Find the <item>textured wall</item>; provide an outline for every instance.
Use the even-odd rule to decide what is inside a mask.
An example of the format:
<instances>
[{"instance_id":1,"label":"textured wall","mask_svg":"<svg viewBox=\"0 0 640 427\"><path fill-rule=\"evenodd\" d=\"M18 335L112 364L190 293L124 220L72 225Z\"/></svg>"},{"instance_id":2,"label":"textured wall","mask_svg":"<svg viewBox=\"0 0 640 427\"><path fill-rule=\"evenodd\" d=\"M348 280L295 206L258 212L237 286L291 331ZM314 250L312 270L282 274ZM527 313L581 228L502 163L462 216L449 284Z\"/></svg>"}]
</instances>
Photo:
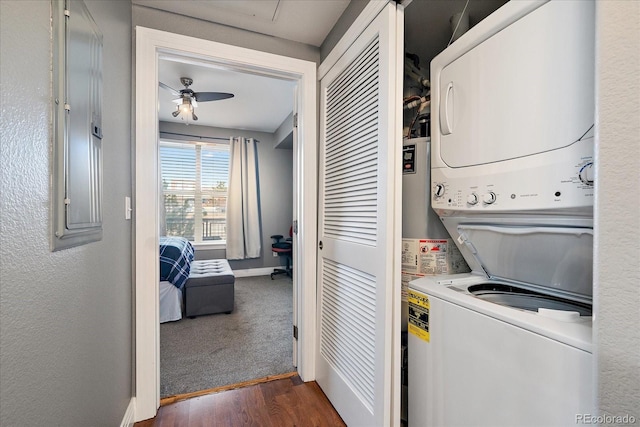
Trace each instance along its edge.
<instances>
[{"instance_id":1,"label":"textured wall","mask_svg":"<svg viewBox=\"0 0 640 427\"><path fill-rule=\"evenodd\" d=\"M0 5L0 78L1 84L0 171L0 425L5 426L119 426L132 395L132 320L131 223L124 220L124 196L131 194L130 154L131 74L131 7L129 2L85 1L104 36L104 237L102 241L53 253L49 249L49 185L51 134L51 5L49 1L1 0Z\"/></svg>"},{"instance_id":2,"label":"textured wall","mask_svg":"<svg viewBox=\"0 0 640 427\"><path fill-rule=\"evenodd\" d=\"M598 131L597 146L595 269L595 331L598 389L598 406L601 414L616 416L633 415L640 424L640 240L637 233L640 228L640 206L637 196L640 191L640 2L635 1L597 1L597 127ZM614 420L613 424L623 424Z\"/></svg>"},{"instance_id":3,"label":"textured wall","mask_svg":"<svg viewBox=\"0 0 640 427\"><path fill-rule=\"evenodd\" d=\"M227 129L193 125L186 126L179 123L160 122L160 132L186 133L192 135L216 137L242 136L247 138L251 137L259 140L258 149L259 174L261 197L262 254L260 258L248 260L230 261L232 270L280 266L281 259L272 257L270 236L274 234L287 234L291 225L293 214L293 190L292 177L293 157L292 150L274 149L275 139L274 134L250 131ZM196 259L210 259L225 258L225 252L221 250L212 250L196 249Z\"/></svg>"}]
</instances>

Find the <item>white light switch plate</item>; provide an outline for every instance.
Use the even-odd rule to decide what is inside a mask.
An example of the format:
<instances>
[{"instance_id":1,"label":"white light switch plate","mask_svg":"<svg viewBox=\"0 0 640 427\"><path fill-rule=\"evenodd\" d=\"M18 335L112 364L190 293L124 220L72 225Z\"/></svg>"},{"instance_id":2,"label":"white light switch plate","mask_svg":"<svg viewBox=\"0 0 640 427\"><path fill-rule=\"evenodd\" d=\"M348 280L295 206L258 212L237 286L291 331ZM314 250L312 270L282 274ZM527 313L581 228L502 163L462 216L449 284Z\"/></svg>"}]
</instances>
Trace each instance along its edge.
<instances>
[{"instance_id":1,"label":"white light switch plate","mask_svg":"<svg viewBox=\"0 0 640 427\"><path fill-rule=\"evenodd\" d=\"M130 220L131 218L131 210L132 212L131 203L131 198L127 196L125 198L125 218L126 220Z\"/></svg>"}]
</instances>

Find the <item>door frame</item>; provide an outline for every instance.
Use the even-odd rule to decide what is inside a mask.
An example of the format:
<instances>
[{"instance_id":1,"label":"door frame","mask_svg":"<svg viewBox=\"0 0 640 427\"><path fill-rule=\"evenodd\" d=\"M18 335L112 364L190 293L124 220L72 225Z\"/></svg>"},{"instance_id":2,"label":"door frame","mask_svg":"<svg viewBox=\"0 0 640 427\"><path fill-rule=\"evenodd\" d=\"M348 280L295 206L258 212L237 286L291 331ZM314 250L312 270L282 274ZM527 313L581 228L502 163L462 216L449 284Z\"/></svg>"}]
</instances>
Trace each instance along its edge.
<instances>
[{"instance_id":1,"label":"door frame","mask_svg":"<svg viewBox=\"0 0 640 427\"><path fill-rule=\"evenodd\" d=\"M159 309L158 290L159 272L158 241L159 220L158 209L159 194L157 182L158 170L158 58L160 54L168 54L205 62L228 69L287 79L297 82L298 126L295 130L298 143L294 162L297 169L294 186L298 191L292 218L298 221L297 245L294 245L294 258L298 261L294 273L294 283L297 287L296 300L297 314L298 340L296 349L298 358L297 370L303 381L315 380L316 302L316 267L317 205L317 88L316 63L312 62L162 31L136 26L135 78L134 207L134 243L135 379L136 422L156 416L160 400L159 355Z\"/></svg>"}]
</instances>

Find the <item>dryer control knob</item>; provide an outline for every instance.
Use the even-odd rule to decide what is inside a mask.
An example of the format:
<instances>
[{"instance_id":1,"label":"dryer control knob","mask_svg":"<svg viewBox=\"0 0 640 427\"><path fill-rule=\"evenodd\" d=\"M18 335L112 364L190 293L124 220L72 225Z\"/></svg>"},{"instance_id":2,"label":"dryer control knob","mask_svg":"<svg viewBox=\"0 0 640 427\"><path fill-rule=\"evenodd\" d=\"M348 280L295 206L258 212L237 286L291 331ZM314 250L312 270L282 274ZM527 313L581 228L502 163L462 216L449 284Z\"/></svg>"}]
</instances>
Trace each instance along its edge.
<instances>
[{"instance_id":1,"label":"dryer control knob","mask_svg":"<svg viewBox=\"0 0 640 427\"><path fill-rule=\"evenodd\" d=\"M592 162L585 164L581 169L579 173L579 177L581 181L585 184L592 186L594 185L594 173L595 171L593 167L593 162Z\"/></svg>"},{"instance_id":2,"label":"dryer control knob","mask_svg":"<svg viewBox=\"0 0 640 427\"><path fill-rule=\"evenodd\" d=\"M493 192L488 192L483 195L483 203L488 204L493 204L496 200L496 194Z\"/></svg>"},{"instance_id":3,"label":"dryer control knob","mask_svg":"<svg viewBox=\"0 0 640 427\"><path fill-rule=\"evenodd\" d=\"M436 184L434 188L434 194L436 198L442 197L445 193L445 186L442 184Z\"/></svg>"},{"instance_id":4,"label":"dryer control knob","mask_svg":"<svg viewBox=\"0 0 640 427\"><path fill-rule=\"evenodd\" d=\"M476 205L478 202L478 197L476 193L472 193L468 195L467 199L467 203L470 205Z\"/></svg>"}]
</instances>

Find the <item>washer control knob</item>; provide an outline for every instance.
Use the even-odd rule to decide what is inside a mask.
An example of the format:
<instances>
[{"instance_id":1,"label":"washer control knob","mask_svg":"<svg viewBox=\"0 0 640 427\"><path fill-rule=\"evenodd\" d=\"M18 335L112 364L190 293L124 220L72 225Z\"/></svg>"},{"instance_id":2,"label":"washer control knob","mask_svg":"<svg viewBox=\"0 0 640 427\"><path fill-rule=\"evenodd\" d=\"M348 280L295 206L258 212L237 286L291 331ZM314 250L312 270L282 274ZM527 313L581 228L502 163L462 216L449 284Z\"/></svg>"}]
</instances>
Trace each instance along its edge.
<instances>
[{"instance_id":1,"label":"washer control knob","mask_svg":"<svg viewBox=\"0 0 640 427\"><path fill-rule=\"evenodd\" d=\"M434 194L436 198L442 197L445 193L445 186L442 184L436 184L434 188Z\"/></svg>"},{"instance_id":2,"label":"washer control knob","mask_svg":"<svg viewBox=\"0 0 640 427\"><path fill-rule=\"evenodd\" d=\"M595 172L593 166L593 162L592 162L585 164L581 169L579 173L579 177L581 181L585 184L592 186L594 185L594 174Z\"/></svg>"},{"instance_id":3,"label":"washer control knob","mask_svg":"<svg viewBox=\"0 0 640 427\"><path fill-rule=\"evenodd\" d=\"M479 200L478 201L478 197L476 193L472 193L468 195L467 199L467 203L472 206L477 204Z\"/></svg>"},{"instance_id":4,"label":"washer control knob","mask_svg":"<svg viewBox=\"0 0 640 427\"><path fill-rule=\"evenodd\" d=\"M488 192L483 195L483 203L488 204L493 204L496 200L496 194L493 192Z\"/></svg>"}]
</instances>

